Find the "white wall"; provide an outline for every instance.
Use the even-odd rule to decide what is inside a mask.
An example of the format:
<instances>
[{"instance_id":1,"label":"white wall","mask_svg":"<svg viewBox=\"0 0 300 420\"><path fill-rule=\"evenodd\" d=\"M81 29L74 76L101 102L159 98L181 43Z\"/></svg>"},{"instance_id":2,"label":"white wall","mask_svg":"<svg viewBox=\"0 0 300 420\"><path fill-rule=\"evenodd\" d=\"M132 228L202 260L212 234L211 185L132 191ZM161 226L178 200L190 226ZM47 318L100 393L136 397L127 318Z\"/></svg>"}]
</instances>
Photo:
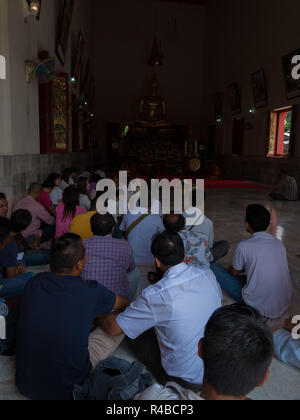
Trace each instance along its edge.
<instances>
[{"instance_id":1,"label":"white wall","mask_svg":"<svg viewBox=\"0 0 300 420\"><path fill-rule=\"evenodd\" d=\"M40 155L38 82L27 84L25 80L25 60L37 61L39 52L44 50L49 51L51 57L56 57L55 53L57 22L60 7L64 0L43 0L40 21L32 18L25 24L24 19L24 0L0 0L0 54L5 56L7 64L7 80L0 80L0 191L6 193L10 202L25 193L30 183L35 182L42 182L50 172L59 172L66 167L76 167L80 169L91 163L91 157L89 153L77 153ZM69 47L65 66L62 67L57 58L57 72L64 71L70 74L71 66L71 38L73 34L77 40L80 28L83 32L86 40L86 52L85 61L91 53L91 1L75 0L75 5L72 23ZM72 142L70 129L70 152ZM73 90L69 94L77 92Z\"/></svg>"},{"instance_id":2,"label":"white wall","mask_svg":"<svg viewBox=\"0 0 300 420\"><path fill-rule=\"evenodd\" d=\"M24 19L24 0L0 0L0 52L7 57L8 65L8 79L0 84L0 92L0 134L1 138L0 153L17 155L40 154L39 123L38 82L27 84L25 80L25 61L37 61L39 52L45 50L49 51L51 57L56 57L55 53L57 22L62 0L43 0L40 22L31 17L25 24ZM69 46L65 65L63 68L57 58L57 71L64 71L70 74L71 66L71 38L74 33L76 40L81 28L86 39L86 57L91 54L91 2L75 0L75 4Z\"/></svg>"}]
</instances>

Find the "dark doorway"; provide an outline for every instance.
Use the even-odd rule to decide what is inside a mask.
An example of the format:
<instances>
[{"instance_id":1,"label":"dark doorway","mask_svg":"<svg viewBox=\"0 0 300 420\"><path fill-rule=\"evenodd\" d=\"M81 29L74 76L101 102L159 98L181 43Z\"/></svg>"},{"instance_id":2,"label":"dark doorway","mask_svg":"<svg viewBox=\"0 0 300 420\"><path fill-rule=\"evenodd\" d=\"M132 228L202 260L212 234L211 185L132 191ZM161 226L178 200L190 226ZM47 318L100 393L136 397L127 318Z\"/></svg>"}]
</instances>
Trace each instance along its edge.
<instances>
[{"instance_id":1,"label":"dark doorway","mask_svg":"<svg viewBox=\"0 0 300 420\"><path fill-rule=\"evenodd\" d=\"M232 154L235 155L239 156L243 156L244 148L244 136L245 124L245 120L244 118L242 119L234 119L233 126L232 150Z\"/></svg>"},{"instance_id":2,"label":"dark doorway","mask_svg":"<svg viewBox=\"0 0 300 420\"><path fill-rule=\"evenodd\" d=\"M217 126L213 125L209 127L209 135L207 153L208 151L208 159L213 159L215 155L216 149L215 151L216 141L216 127Z\"/></svg>"}]
</instances>

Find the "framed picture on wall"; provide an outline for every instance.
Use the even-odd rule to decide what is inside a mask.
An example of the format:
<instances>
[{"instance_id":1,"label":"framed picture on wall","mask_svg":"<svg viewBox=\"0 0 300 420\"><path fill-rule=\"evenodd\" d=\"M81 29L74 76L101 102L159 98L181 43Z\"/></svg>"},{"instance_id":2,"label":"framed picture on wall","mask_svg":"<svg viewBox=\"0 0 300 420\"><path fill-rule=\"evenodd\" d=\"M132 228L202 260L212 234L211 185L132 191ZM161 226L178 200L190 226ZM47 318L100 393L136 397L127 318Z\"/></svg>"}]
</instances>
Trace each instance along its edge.
<instances>
[{"instance_id":1,"label":"framed picture on wall","mask_svg":"<svg viewBox=\"0 0 300 420\"><path fill-rule=\"evenodd\" d=\"M268 94L266 80L264 68L252 74L252 87L253 91L255 108L257 109L259 108L266 107L268 104Z\"/></svg>"},{"instance_id":2,"label":"framed picture on wall","mask_svg":"<svg viewBox=\"0 0 300 420\"><path fill-rule=\"evenodd\" d=\"M286 85L287 93L287 97L288 99L292 99L300 96L300 79L298 80L293 79L292 75L292 71L295 65L293 64L292 63L292 58L296 55L300 55L300 49L298 49L287 55L283 57L283 61L284 75Z\"/></svg>"},{"instance_id":3,"label":"framed picture on wall","mask_svg":"<svg viewBox=\"0 0 300 420\"><path fill-rule=\"evenodd\" d=\"M239 87L237 83L232 83L229 87L230 100L232 115L237 115L241 113L242 112L241 105L241 100L240 91Z\"/></svg>"},{"instance_id":4,"label":"framed picture on wall","mask_svg":"<svg viewBox=\"0 0 300 420\"><path fill-rule=\"evenodd\" d=\"M58 26L58 35L57 40L56 53L62 65L64 65L68 47L71 24L74 6L74 0L64 0Z\"/></svg>"}]
</instances>

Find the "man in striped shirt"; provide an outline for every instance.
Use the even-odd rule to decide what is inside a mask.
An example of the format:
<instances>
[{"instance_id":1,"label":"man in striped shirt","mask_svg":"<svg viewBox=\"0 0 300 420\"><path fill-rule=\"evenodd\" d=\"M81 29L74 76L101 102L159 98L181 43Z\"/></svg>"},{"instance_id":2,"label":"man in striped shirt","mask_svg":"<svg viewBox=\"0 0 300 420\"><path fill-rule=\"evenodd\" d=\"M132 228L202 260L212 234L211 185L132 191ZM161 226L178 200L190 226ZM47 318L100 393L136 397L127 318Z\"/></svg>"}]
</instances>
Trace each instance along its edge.
<instances>
[{"instance_id":1,"label":"man in striped shirt","mask_svg":"<svg viewBox=\"0 0 300 420\"><path fill-rule=\"evenodd\" d=\"M277 187L276 188L270 195L270 197L276 200L283 201L297 201L299 197L298 194L298 188L296 180L292 177L288 175L287 171L282 171L281 174L281 180Z\"/></svg>"}]
</instances>

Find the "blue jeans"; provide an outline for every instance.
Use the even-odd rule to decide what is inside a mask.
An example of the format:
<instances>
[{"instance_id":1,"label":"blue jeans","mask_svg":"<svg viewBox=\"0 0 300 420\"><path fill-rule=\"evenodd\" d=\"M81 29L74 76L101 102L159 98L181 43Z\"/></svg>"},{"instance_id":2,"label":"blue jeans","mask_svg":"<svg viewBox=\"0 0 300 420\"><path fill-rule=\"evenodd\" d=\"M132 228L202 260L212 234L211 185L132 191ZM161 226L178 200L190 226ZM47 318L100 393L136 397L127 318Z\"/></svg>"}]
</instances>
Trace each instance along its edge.
<instances>
[{"instance_id":1,"label":"blue jeans","mask_svg":"<svg viewBox=\"0 0 300 420\"><path fill-rule=\"evenodd\" d=\"M113 357L111 357L99 363L99 364L89 377L84 381L82 385L75 385L74 392L74 399L77 401L89 400L98 401L128 401L133 399L135 395L142 392L147 388L151 386L153 382L152 378L150 374L143 374L144 366L137 362L131 363L127 361Z\"/></svg>"},{"instance_id":2,"label":"blue jeans","mask_svg":"<svg viewBox=\"0 0 300 420\"><path fill-rule=\"evenodd\" d=\"M8 300L16 297L20 297L23 295L25 287L28 281L35 276L35 274L30 272L18 276L13 278L3 279L5 278L0 278L0 298L5 298L3 299Z\"/></svg>"},{"instance_id":3,"label":"blue jeans","mask_svg":"<svg viewBox=\"0 0 300 420\"><path fill-rule=\"evenodd\" d=\"M216 277L218 282L223 290L227 291L234 299L241 303L245 303L242 293L243 288L247 285L247 276L234 276L229 273L226 268L218 264L212 264L211 269L214 273Z\"/></svg>"},{"instance_id":4,"label":"blue jeans","mask_svg":"<svg viewBox=\"0 0 300 420\"><path fill-rule=\"evenodd\" d=\"M130 289L130 294L129 298L132 302L134 300L137 294L138 289L140 281L140 272L137 268L132 271L128 273L128 278Z\"/></svg>"},{"instance_id":5,"label":"blue jeans","mask_svg":"<svg viewBox=\"0 0 300 420\"><path fill-rule=\"evenodd\" d=\"M25 266L28 267L32 267L37 266L46 265L50 263L50 251L41 249L42 250L27 250L24 255L23 261L22 261Z\"/></svg>"}]
</instances>

